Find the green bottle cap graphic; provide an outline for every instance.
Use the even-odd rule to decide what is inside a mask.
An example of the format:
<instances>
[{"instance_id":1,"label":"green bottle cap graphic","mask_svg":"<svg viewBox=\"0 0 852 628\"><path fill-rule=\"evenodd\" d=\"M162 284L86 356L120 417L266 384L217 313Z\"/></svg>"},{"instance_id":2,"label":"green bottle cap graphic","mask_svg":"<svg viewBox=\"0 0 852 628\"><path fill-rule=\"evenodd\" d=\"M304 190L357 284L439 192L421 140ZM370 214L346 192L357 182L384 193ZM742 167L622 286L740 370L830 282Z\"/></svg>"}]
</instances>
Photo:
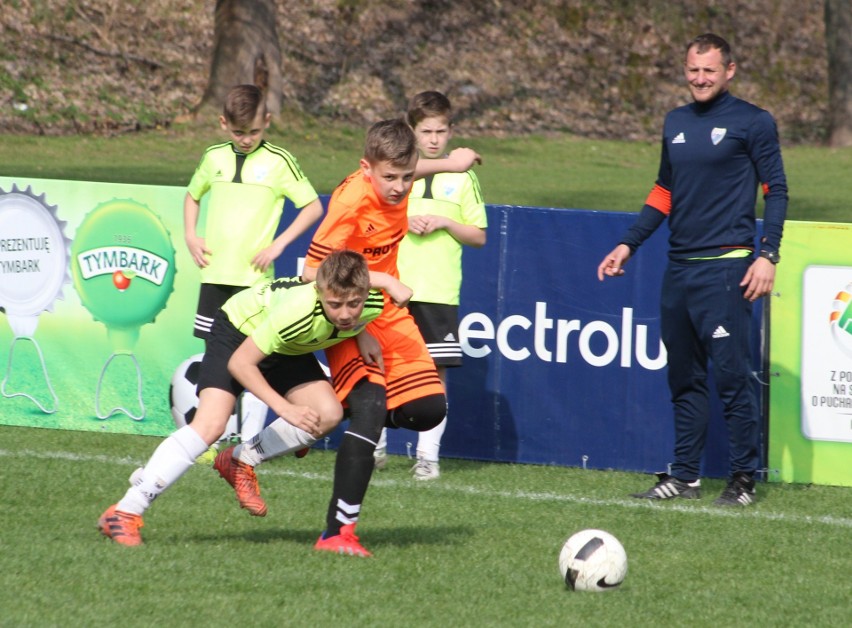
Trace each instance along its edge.
<instances>
[{"instance_id":1,"label":"green bottle cap graphic","mask_svg":"<svg viewBox=\"0 0 852 628\"><path fill-rule=\"evenodd\" d=\"M119 411L136 420L143 420L145 413L142 392L142 372L133 352L142 325L152 322L166 304L173 290L175 274L175 251L168 231L158 216L146 206L130 199L114 199L97 206L86 216L78 228L71 248L72 274L74 285L82 303L95 319L106 326L113 353L103 366L98 382L95 401L96 414L99 419L105 419ZM109 364L119 355L129 356L136 368L139 411L135 413L121 406L102 412L100 405L102 384Z\"/></svg>"},{"instance_id":2,"label":"green bottle cap graphic","mask_svg":"<svg viewBox=\"0 0 852 628\"><path fill-rule=\"evenodd\" d=\"M73 284L83 304L95 318L106 326L116 352L131 352L137 341L140 327L153 321L159 312L164 308L173 289L175 273L175 251L169 234L159 217L144 205L129 199L114 199L98 206L89 213L78 228L71 248Z\"/></svg>"}]
</instances>

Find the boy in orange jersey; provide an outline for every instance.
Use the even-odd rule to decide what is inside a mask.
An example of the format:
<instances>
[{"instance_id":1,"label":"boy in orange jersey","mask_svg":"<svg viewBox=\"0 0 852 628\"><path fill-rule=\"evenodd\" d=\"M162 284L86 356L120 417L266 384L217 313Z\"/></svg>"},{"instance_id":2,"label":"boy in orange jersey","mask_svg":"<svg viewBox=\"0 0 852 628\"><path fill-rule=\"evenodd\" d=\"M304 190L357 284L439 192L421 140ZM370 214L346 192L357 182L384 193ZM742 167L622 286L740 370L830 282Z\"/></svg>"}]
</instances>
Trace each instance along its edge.
<instances>
[{"instance_id":1,"label":"boy in orange jersey","mask_svg":"<svg viewBox=\"0 0 852 628\"><path fill-rule=\"evenodd\" d=\"M433 428L442 421L446 411L446 398L437 370L418 329L407 309L398 308L388 301L381 316L369 325L366 331L377 340L379 349L363 357L357 344L345 341L326 353L338 397L348 405L350 423L343 437L336 459L334 485L327 515L327 526L314 549L363 556L371 555L358 541L354 530L374 467L373 454L383 427L412 429L419 432ZM360 169L344 180L331 197L326 217L320 224L308 250L303 280L312 280L320 263L334 248L350 248L364 255L372 272L380 272L398 278L397 259L399 243L408 231L407 204L418 161L418 150L414 133L404 120L398 119L376 123L369 130ZM393 289L388 294L395 303L404 301ZM400 282L399 292L410 298L411 291Z\"/></svg>"},{"instance_id":2,"label":"boy in orange jersey","mask_svg":"<svg viewBox=\"0 0 852 628\"><path fill-rule=\"evenodd\" d=\"M418 151L414 133L404 120L397 119L378 122L369 129L360 169L346 178L332 194L325 218L319 226L309 247L302 280L312 282L324 258L336 249L350 249L362 254L367 260L372 282L381 282L387 296L381 316L366 327L360 343L343 340L339 350L326 351L337 397L347 406L349 423L336 457L334 486L327 517L327 527L315 545L317 550L360 556L371 555L359 542L354 530L374 467L373 453L383 427L402 427L423 432L440 424L446 412L446 397L434 363L413 319L404 306L412 296L411 290L398 280L397 255L399 243L408 231L407 202L418 161Z\"/></svg>"},{"instance_id":3,"label":"boy in orange jersey","mask_svg":"<svg viewBox=\"0 0 852 628\"><path fill-rule=\"evenodd\" d=\"M398 264L401 280L413 289L414 295L408 307L436 364L439 376L446 387L447 369L461 366L463 354L459 338L458 310L462 277L462 250L465 246L482 247L486 241L487 215L478 179L472 169L465 172L441 172L426 175L413 184L408 203L409 231L400 244ZM440 91L424 91L415 95L409 103L406 120L415 132L421 157L418 163L418 173L431 163L445 158L447 146L453 136L453 110L449 99ZM435 428L418 434L416 449L417 462L412 468L413 477L418 480L431 480L439 478L439 450L447 419ZM377 469L381 469L387 461L386 431L384 430L374 455Z\"/></svg>"}]
</instances>

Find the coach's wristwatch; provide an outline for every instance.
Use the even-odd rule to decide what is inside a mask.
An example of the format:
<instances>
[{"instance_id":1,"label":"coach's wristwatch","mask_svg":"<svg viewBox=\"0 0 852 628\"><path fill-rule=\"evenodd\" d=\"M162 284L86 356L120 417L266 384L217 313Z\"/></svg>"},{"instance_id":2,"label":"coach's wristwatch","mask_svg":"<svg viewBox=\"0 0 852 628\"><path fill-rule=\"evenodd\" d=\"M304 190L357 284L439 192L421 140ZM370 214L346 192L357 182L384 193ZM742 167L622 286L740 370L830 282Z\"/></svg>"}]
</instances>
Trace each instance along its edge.
<instances>
[{"instance_id":1,"label":"coach's wristwatch","mask_svg":"<svg viewBox=\"0 0 852 628\"><path fill-rule=\"evenodd\" d=\"M761 250L759 256L768 260L773 264L778 264L780 260L780 256L778 252L771 251Z\"/></svg>"}]
</instances>

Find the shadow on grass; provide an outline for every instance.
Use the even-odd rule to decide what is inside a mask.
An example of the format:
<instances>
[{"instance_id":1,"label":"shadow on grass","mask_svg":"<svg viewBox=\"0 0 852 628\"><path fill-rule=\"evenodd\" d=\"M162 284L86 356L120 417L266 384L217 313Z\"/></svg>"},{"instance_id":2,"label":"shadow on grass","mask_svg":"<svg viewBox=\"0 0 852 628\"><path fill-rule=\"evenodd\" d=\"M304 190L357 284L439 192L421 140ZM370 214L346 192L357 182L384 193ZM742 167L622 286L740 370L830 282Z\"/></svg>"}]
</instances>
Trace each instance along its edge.
<instances>
[{"instance_id":1,"label":"shadow on grass","mask_svg":"<svg viewBox=\"0 0 852 628\"><path fill-rule=\"evenodd\" d=\"M362 535L360 539L372 549L383 547L396 547L400 548L419 545L427 545L442 546L465 543L467 539L473 536L475 529L471 526L459 525L455 526L416 526L370 529L367 537ZM314 545L321 531L315 528L305 529L281 528L268 528L263 530L257 530L215 534L199 534L174 538L178 543L191 542L219 544L230 541L241 541L259 544L268 544L280 541Z\"/></svg>"}]
</instances>

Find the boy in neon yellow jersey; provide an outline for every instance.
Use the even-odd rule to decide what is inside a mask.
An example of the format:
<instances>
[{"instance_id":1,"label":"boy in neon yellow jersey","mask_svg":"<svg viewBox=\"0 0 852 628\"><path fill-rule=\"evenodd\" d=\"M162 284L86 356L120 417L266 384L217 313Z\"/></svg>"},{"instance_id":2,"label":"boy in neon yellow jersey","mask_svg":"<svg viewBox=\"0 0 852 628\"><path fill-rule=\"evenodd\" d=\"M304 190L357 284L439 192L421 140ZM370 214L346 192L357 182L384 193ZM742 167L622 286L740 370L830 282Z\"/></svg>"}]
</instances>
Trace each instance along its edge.
<instances>
[{"instance_id":1,"label":"boy in neon yellow jersey","mask_svg":"<svg viewBox=\"0 0 852 628\"><path fill-rule=\"evenodd\" d=\"M484 203L478 180L472 170L464 172L441 172L416 180L410 193L408 206L409 230L400 247L398 263L401 281L413 289L414 295L409 308L435 362L442 383L446 390L446 368L462 366L462 352L458 334L458 311L462 272L462 246L482 247L485 243L487 222ZM407 121L414 131L422 161L443 159L453 134L451 102L443 93L427 90L414 96L408 107ZM431 430L419 433L416 451L417 461L412 470L415 480L430 480L439 477L439 449L447 418ZM382 440L376 450L376 464L380 469L386 461L386 435L383 431Z\"/></svg>"},{"instance_id":2,"label":"boy in neon yellow jersey","mask_svg":"<svg viewBox=\"0 0 852 628\"><path fill-rule=\"evenodd\" d=\"M274 260L297 238L322 216L323 208L316 192L294 158L288 151L268 143L263 137L272 116L267 112L263 93L255 85L237 85L226 96L219 124L230 140L207 148L189 184L184 202L185 241L194 262L201 270L201 285L194 329L194 336L207 340L216 312L232 296L244 288L274 277ZM267 407L251 395L245 395L241 401L242 435L247 438L262 429L267 413ZM281 219L285 196L300 210L290 225L276 239L275 234ZM201 198L209 192L210 196L203 238L197 231Z\"/></svg>"},{"instance_id":3,"label":"boy in neon yellow jersey","mask_svg":"<svg viewBox=\"0 0 852 628\"><path fill-rule=\"evenodd\" d=\"M318 270L315 283L302 283L298 278L278 279L247 288L228 300L216 315L198 379L199 405L193 422L177 430L159 444L146 464L131 475L131 485L120 501L106 509L98 522L100 532L122 546L141 545L142 517L156 497L173 485L192 465L196 457L221 436L238 395L248 388L273 409L278 418L251 440L221 452L214 467L235 490L240 506L256 517L267 513L252 466L262 461L302 449L335 428L343 417L343 408L313 353L354 336L361 347L361 331L382 313L385 301L380 290L400 283L384 273L370 273L364 256L349 250L335 250L326 258Z\"/></svg>"},{"instance_id":4,"label":"boy in neon yellow jersey","mask_svg":"<svg viewBox=\"0 0 852 628\"><path fill-rule=\"evenodd\" d=\"M207 148L188 186L184 204L185 241L192 259L201 270L201 295L195 325L195 336L207 339L214 314L228 298L243 288L273 277L275 260L289 244L316 222L324 212L316 192L290 153L265 141L262 137L271 120L260 89L253 85L237 85L227 94L219 124L230 140ZM290 226L275 239L274 235L280 221L285 195L301 210ZM204 238L199 236L197 230L201 197L210 192Z\"/></svg>"}]
</instances>

